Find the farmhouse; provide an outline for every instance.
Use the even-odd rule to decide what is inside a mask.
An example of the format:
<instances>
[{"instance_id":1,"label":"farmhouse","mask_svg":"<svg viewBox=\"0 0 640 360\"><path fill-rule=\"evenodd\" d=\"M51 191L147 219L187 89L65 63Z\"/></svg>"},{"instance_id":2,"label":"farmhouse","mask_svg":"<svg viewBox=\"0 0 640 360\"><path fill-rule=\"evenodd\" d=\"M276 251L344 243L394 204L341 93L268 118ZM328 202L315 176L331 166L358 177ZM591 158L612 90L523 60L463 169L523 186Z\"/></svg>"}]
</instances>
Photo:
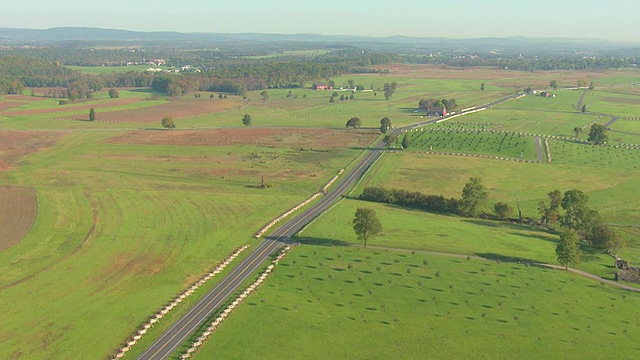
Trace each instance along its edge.
<instances>
[{"instance_id":1,"label":"farmhouse","mask_svg":"<svg viewBox=\"0 0 640 360\"><path fill-rule=\"evenodd\" d=\"M426 113L427 116L446 116L447 114L447 109L444 107L429 107L431 108L427 108Z\"/></svg>"},{"instance_id":2,"label":"farmhouse","mask_svg":"<svg viewBox=\"0 0 640 360\"><path fill-rule=\"evenodd\" d=\"M312 89L315 90L333 90L333 86L326 84L313 84Z\"/></svg>"}]
</instances>

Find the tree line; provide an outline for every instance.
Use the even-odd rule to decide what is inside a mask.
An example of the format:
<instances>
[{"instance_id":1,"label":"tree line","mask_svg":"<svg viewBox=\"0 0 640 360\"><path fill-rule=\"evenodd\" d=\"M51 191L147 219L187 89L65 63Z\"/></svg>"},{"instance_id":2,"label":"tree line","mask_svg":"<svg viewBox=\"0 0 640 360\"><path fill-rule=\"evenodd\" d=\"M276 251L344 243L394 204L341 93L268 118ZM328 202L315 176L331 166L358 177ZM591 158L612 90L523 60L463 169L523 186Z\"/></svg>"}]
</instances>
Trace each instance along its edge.
<instances>
[{"instance_id":1,"label":"tree line","mask_svg":"<svg viewBox=\"0 0 640 360\"><path fill-rule=\"evenodd\" d=\"M363 200L403 206L422 210L430 212L454 214L473 217L480 215L481 207L487 198L488 192L478 177L472 177L465 185L461 194L461 198L446 198L442 195L430 195L415 191L410 191L399 189L388 189L380 187L369 187L365 188L359 198Z\"/></svg>"},{"instance_id":2,"label":"tree line","mask_svg":"<svg viewBox=\"0 0 640 360\"><path fill-rule=\"evenodd\" d=\"M563 193L557 189L547 194L547 200L538 203L538 212L540 219L539 224L546 227L551 228L556 224L560 225L560 241L556 249L556 254L559 262L565 266L579 263L581 251L580 247L581 241L600 251L614 252L621 247L625 246L623 239L609 226L605 222L598 212L588 206L588 196L582 191L578 189L571 189ZM460 198L446 198L442 195L430 195L415 191L377 187L369 187L365 188L359 198L363 200L409 207L430 212L460 215L469 217L488 216L482 209L488 197L488 192L486 188L478 177L471 177L462 190ZM499 202L493 205L496 216L501 219L507 219L513 212L513 207L503 202Z\"/></svg>"}]
</instances>

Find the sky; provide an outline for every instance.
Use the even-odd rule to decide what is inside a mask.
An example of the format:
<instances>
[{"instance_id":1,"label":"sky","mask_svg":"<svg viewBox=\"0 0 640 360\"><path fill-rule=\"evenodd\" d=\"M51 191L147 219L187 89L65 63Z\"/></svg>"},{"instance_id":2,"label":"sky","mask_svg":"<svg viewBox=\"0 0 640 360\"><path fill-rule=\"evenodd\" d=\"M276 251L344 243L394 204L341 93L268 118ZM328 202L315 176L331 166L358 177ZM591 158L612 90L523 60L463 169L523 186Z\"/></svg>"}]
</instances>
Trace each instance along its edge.
<instances>
[{"instance_id":1,"label":"sky","mask_svg":"<svg viewBox=\"0 0 640 360\"><path fill-rule=\"evenodd\" d=\"M208 32L215 33L274 33L283 34L310 33L332 35L359 35L379 37L400 35L422 37L469 38L523 36L539 38L553 37L588 38L640 43L639 21L640 0L610 0L606 1L580 0L450 0L446 1L418 0L324 0L320 1L288 0L190 0L182 2L166 2L155 0L29 0L25 1L11 1L3 5L0 15L0 27L44 29L54 27L95 27L142 31Z\"/></svg>"}]
</instances>

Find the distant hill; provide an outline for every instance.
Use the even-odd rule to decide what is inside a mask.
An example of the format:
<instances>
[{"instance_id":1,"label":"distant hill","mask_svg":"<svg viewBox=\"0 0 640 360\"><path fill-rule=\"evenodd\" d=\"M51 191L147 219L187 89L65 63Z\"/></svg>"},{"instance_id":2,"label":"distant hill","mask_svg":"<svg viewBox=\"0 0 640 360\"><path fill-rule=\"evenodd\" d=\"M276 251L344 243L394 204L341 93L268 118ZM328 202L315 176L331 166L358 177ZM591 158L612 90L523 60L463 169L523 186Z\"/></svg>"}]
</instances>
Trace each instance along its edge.
<instances>
[{"instance_id":1,"label":"distant hill","mask_svg":"<svg viewBox=\"0 0 640 360\"><path fill-rule=\"evenodd\" d=\"M0 44L7 45L29 44L84 43L115 42L119 43L154 44L165 42L191 42L215 44L229 42L314 42L326 44L331 43L399 52L451 51L460 50L489 51L493 50L515 52L578 52L617 51L627 49L638 49L639 45L592 39L554 38L531 38L521 37L454 39L447 38L395 36L389 37L374 37L339 35L299 34L220 33L145 32L111 29L79 27L62 27L47 29L30 29L0 28Z\"/></svg>"}]
</instances>

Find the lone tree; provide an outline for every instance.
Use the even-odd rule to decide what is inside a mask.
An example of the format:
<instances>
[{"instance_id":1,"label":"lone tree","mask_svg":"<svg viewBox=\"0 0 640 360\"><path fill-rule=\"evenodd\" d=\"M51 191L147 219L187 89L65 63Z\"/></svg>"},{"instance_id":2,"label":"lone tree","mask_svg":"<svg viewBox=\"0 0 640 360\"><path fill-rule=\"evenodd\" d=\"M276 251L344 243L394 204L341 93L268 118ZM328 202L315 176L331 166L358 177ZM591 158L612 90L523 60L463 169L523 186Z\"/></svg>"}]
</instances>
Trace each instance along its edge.
<instances>
[{"instance_id":1,"label":"lone tree","mask_svg":"<svg viewBox=\"0 0 640 360\"><path fill-rule=\"evenodd\" d=\"M112 88L108 90L108 94L110 98L118 98L119 96L119 94L117 90Z\"/></svg>"},{"instance_id":2,"label":"lone tree","mask_svg":"<svg viewBox=\"0 0 640 360\"><path fill-rule=\"evenodd\" d=\"M364 247L367 247L367 243L368 239L377 235L381 232L382 226L378 218L374 209L366 208L358 208L355 214L355 217L353 221L353 228L358 237L358 239L363 241Z\"/></svg>"},{"instance_id":3,"label":"lone tree","mask_svg":"<svg viewBox=\"0 0 640 360\"><path fill-rule=\"evenodd\" d=\"M405 133L405 134L401 144L403 149L405 149L409 148L411 144L410 133L409 132Z\"/></svg>"},{"instance_id":4,"label":"lone tree","mask_svg":"<svg viewBox=\"0 0 640 360\"><path fill-rule=\"evenodd\" d=\"M579 240L578 236L575 231L576 230L566 228L560 236L560 241L556 248L556 254L558 262L562 265L567 269L569 264L577 264L580 262L581 252L579 245Z\"/></svg>"},{"instance_id":5,"label":"lone tree","mask_svg":"<svg viewBox=\"0 0 640 360\"><path fill-rule=\"evenodd\" d=\"M351 119L347 121L346 126L347 127L351 127L355 129L358 128L360 128L362 123L360 118L356 117L352 117Z\"/></svg>"},{"instance_id":6,"label":"lone tree","mask_svg":"<svg viewBox=\"0 0 640 360\"><path fill-rule=\"evenodd\" d=\"M574 127L573 132L574 130L574 139L577 139L578 137L582 132L583 131L581 127Z\"/></svg>"},{"instance_id":7,"label":"lone tree","mask_svg":"<svg viewBox=\"0 0 640 360\"><path fill-rule=\"evenodd\" d=\"M176 128L176 126L174 122L172 117L167 116L161 120L161 125L166 129L172 129Z\"/></svg>"},{"instance_id":8,"label":"lone tree","mask_svg":"<svg viewBox=\"0 0 640 360\"><path fill-rule=\"evenodd\" d=\"M243 125L247 126L251 126L252 124L252 118L250 114L245 114L242 120Z\"/></svg>"},{"instance_id":9,"label":"lone tree","mask_svg":"<svg viewBox=\"0 0 640 360\"><path fill-rule=\"evenodd\" d=\"M605 144L608 140L608 135L607 137L606 130L607 130L605 126L600 124L595 124L591 126L589 134L588 141L595 145L601 145Z\"/></svg>"},{"instance_id":10,"label":"lone tree","mask_svg":"<svg viewBox=\"0 0 640 360\"><path fill-rule=\"evenodd\" d=\"M558 84L556 80L552 80L549 85L553 90L557 90L558 86Z\"/></svg>"},{"instance_id":11,"label":"lone tree","mask_svg":"<svg viewBox=\"0 0 640 360\"><path fill-rule=\"evenodd\" d=\"M477 177L472 177L465 185L462 191L462 195L458 205L458 209L460 213L466 216L474 217L478 215L481 207L488 197L488 193L485 187L481 182L481 178Z\"/></svg>"},{"instance_id":12,"label":"lone tree","mask_svg":"<svg viewBox=\"0 0 640 360\"><path fill-rule=\"evenodd\" d=\"M482 90L480 91L484 91L485 89L485 83L481 83L480 89Z\"/></svg>"},{"instance_id":13,"label":"lone tree","mask_svg":"<svg viewBox=\"0 0 640 360\"><path fill-rule=\"evenodd\" d=\"M380 131L382 134L386 134L387 132L391 127L391 120L387 117L385 117L380 120L381 125L380 127Z\"/></svg>"},{"instance_id":14,"label":"lone tree","mask_svg":"<svg viewBox=\"0 0 640 360\"><path fill-rule=\"evenodd\" d=\"M500 219L504 219L508 218L512 214L514 210L512 206L507 203L503 202L496 202L494 206L494 210L496 214Z\"/></svg>"},{"instance_id":15,"label":"lone tree","mask_svg":"<svg viewBox=\"0 0 640 360\"><path fill-rule=\"evenodd\" d=\"M268 91L267 90L263 90L260 94L263 100L265 100L269 99Z\"/></svg>"},{"instance_id":16,"label":"lone tree","mask_svg":"<svg viewBox=\"0 0 640 360\"><path fill-rule=\"evenodd\" d=\"M393 83L385 83L383 89L384 95L386 100L389 100L395 92L397 87L397 83L395 82L391 82Z\"/></svg>"},{"instance_id":17,"label":"lone tree","mask_svg":"<svg viewBox=\"0 0 640 360\"><path fill-rule=\"evenodd\" d=\"M587 111L587 107L586 104L583 104L581 108L581 112L584 113L588 112Z\"/></svg>"},{"instance_id":18,"label":"lone tree","mask_svg":"<svg viewBox=\"0 0 640 360\"><path fill-rule=\"evenodd\" d=\"M95 121L96 117L96 113L94 108L91 108L89 114L89 121Z\"/></svg>"}]
</instances>

